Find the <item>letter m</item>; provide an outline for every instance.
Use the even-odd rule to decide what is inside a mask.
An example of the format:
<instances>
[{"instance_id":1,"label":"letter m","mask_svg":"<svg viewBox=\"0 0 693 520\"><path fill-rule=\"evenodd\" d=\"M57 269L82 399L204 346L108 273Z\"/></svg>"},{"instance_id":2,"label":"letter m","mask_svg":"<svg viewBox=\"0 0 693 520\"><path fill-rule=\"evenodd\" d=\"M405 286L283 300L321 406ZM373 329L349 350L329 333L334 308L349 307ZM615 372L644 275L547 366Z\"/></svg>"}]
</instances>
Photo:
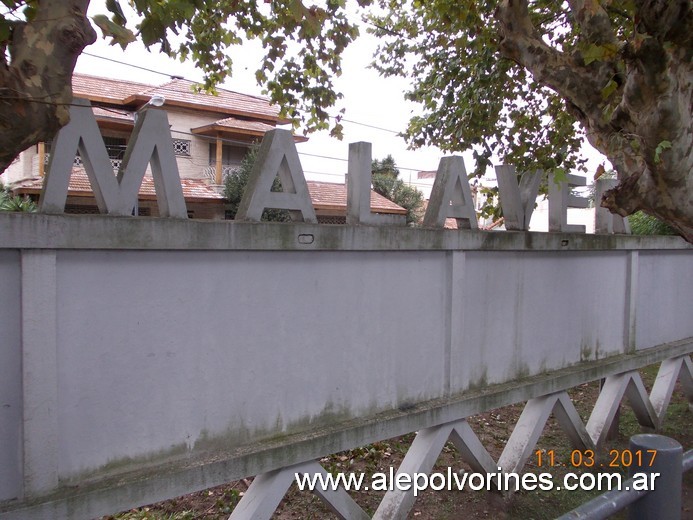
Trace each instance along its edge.
<instances>
[{"instance_id":1,"label":"letter m","mask_svg":"<svg viewBox=\"0 0 693 520\"><path fill-rule=\"evenodd\" d=\"M122 216L132 215L138 199L138 193L148 165L150 164L155 187L160 216L166 217L187 218L187 212L172 144L168 119L165 111L148 109L139 112L136 122L122 165L116 178L89 101L76 98L70 110L70 123L60 130L53 144L47 176L40 200L40 211L46 213L63 213L68 192L74 157L79 152L101 213Z\"/></svg>"}]
</instances>

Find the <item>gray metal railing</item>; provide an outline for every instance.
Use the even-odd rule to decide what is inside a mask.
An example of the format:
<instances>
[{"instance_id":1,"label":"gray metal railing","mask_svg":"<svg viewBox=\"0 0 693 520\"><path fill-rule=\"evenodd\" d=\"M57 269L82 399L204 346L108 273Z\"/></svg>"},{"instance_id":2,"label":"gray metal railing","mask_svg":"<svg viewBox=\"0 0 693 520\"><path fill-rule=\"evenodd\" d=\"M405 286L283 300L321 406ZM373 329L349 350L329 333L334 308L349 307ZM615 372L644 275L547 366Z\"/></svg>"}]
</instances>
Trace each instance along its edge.
<instances>
[{"instance_id":1,"label":"gray metal railing","mask_svg":"<svg viewBox=\"0 0 693 520\"><path fill-rule=\"evenodd\" d=\"M579 507L561 516L556 520L598 520L605 519L629 507L628 516L629 520L675 520L681 518L682 475L693 468L693 449L684 454L681 446L677 441L665 436L650 434L633 435L630 444L631 453L655 453L656 457L639 457L642 464L631 466L629 479L624 482L620 489L611 490L583 504ZM633 489L637 481L642 481L642 476L636 478L635 474L648 475L648 489Z\"/></svg>"}]
</instances>

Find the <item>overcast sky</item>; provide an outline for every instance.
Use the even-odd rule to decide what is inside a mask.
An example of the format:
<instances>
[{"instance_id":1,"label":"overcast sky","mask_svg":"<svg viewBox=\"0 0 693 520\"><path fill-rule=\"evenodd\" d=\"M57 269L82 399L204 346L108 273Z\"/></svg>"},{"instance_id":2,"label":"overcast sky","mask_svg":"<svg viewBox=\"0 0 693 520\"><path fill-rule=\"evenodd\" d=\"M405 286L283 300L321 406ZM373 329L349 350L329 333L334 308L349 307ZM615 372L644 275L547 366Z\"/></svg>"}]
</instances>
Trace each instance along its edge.
<instances>
[{"instance_id":1,"label":"overcast sky","mask_svg":"<svg viewBox=\"0 0 693 520\"><path fill-rule=\"evenodd\" d=\"M364 126L369 125L398 132L403 131L416 106L404 100L403 93L407 86L407 79L380 77L376 71L368 68L376 43L375 38L362 32L362 36L345 51L343 66L344 74L336 80L336 88L345 95L340 104L347 109L344 118L363 124L344 123L345 133L342 141L329 137L329 132L311 134L309 141L298 145L298 149L307 179L343 183L349 142L365 141L372 143L374 158L381 159L391 153L401 170L400 177L406 182L417 184L416 172L420 170L435 170L443 154L434 147L408 151L406 142L394 133ZM118 46L110 46L101 37L96 43L86 48L76 65L77 72L155 84L165 83L170 75L178 75L198 82L203 76L191 63L181 63L156 52L149 52L138 42L133 43L124 51ZM234 61L234 75L221 87L239 92L258 95L262 89L255 82L255 74L262 48L255 42L250 43L232 51L231 56ZM103 0L96 0L91 3L90 15L106 12ZM470 153L464 153L468 172L474 168ZM592 168L602 160L595 152ZM342 159L336 160L310 156L317 155ZM130 65L121 65L109 60L121 61Z\"/></svg>"}]
</instances>

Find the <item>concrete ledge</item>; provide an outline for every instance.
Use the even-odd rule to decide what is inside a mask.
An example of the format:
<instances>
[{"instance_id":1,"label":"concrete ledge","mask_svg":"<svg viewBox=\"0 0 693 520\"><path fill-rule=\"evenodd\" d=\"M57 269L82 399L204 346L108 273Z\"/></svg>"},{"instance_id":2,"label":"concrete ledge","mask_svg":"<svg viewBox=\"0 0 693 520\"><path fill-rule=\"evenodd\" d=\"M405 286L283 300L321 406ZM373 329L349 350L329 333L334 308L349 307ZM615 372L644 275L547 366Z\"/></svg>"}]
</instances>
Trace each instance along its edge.
<instances>
[{"instance_id":1,"label":"concrete ledge","mask_svg":"<svg viewBox=\"0 0 693 520\"><path fill-rule=\"evenodd\" d=\"M295 223L253 223L229 221L205 221L197 220L75 215L60 215L0 213L0 248L11 249L108 249L167 250L328 250L363 251L413 250L430 251L440 250L497 251L589 251L612 250L692 250L693 246L679 237L662 236L592 235L588 234L425 229L390 226L344 226Z\"/></svg>"},{"instance_id":2,"label":"concrete ledge","mask_svg":"<svg viewBox=\"0 0 693 520\"><path fill-rule=\"evenodd\" d=\"M663 360L693 353L693 337L633 354L616 356L545 374L421 404L414 407L338 424L309 432L275 439L225 453L216 452L205 458L178 460L72 487L66 487L53 494L26 501L13 501L0 503L0 520L29 520L51 518L90 518L112 513L112 504L117 503L125 509L151 503L211 487L266 471L317 458L380 440L402 435L419 429L445 423L489 410L567 389L611 375L638 369Z\"/></svg>"}]
</instances>

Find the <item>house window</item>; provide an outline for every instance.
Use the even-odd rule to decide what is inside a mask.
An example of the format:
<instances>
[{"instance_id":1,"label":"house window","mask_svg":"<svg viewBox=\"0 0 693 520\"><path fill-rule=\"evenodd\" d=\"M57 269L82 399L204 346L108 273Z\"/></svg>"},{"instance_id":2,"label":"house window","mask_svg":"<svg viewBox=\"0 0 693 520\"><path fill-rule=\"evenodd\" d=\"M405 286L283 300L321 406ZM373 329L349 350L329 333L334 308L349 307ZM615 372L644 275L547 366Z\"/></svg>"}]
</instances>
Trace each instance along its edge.
<instances>
[{"instance_id":1,"label":"house window","mask_svg":"<svg viewBox=\"0 0 693 520\"><path fill-rule=\"evenodd\" d=\"M184 139L172 139L174 152L176 156L180 156L191 157L191 141Z\"/></svg>"},{"instance_id":2,"label":"house window","mask_svg":"<svg viewBox=\"0 0 693 520\"><path fill-rule=\"evenodd\" d=\"M120 167L122 163L127 145L126 139L124 138L103 136L103 140L107 150L109 158L113 167L114 171L117 171Z\"/></svg>"},{"instance_id":3,"label":"house window","mask_svg":"<svg viewBox=\"0 0 693 520\"><path fill-rule=\"evenodd\" d=\"M227 166L239 166L248 151L248 147L229 145L224 144L222 147L222 165ZM209 154L209 163L212 167L216 165L216 143L210 143Z\"/></svg>"},{"instance_id":4,"label":"house window","mask_svg":"<svg viewBox=\"0 0 693 520\"><path fill-rule=\"evenodd\" d=\"M115 137L103 136L103 140L107 150L108 155L114 171L119 170L127 147L127 142L125 138ZM52 141L45 141L45 155L44 160L47 165L52 148ZM79 152L77 152L74 161L74 166L83 166L83 162Z\"/></svg>"}]
</instances>

